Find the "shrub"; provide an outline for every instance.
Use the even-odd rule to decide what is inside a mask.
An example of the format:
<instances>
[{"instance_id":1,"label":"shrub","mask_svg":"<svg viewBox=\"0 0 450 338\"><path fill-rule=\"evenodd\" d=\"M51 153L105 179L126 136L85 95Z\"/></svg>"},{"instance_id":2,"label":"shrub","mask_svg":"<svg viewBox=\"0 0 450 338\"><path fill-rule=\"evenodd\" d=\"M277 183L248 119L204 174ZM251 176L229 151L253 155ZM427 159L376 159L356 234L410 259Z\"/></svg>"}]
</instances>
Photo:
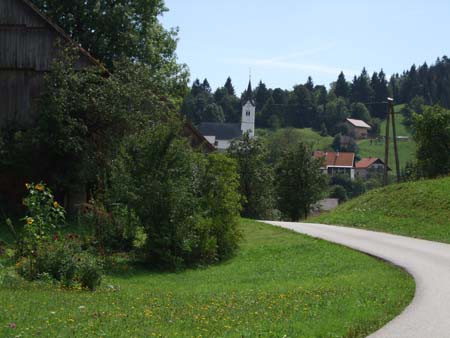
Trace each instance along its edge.
<instances>
[{"instance_id":1,"label":"shrub","mask_svg":"<svg viewBox=\"0 0 450 338\"><path fill-rule=\"evenodd\" d=\"M66 287L71 287L79 284L81 287L93 290L100 285L102 274L102 270L101 265L95 256L87 252L82 250L82 246L76 235L70 234L64 238L59 238L55 237L53 241L44 243L39 247L33 257L22 257L16 264L16 272L27 280L40 280L50 278L59 282Z\"/></svg>"},{"instance_id":2,"label":"shrub","mask_svg":"<svg viewBox=\"0 0 450 338\"><path fill-rule=\"evenodd\" d=\"M62 282L63 285L67 286L71 286L75 278L75 274L77 269L75 258L76 253L80 250L79 245L71 241L64 241L59 239L51 243L45 243L45 247L41 246L38 250L36 256L36 277L38 280L41 274L49 274L54 279Z\"/></svg>"},{"instance_id":3,"label":"shrub","mask_svg":"<svg viewBox=\"0 0 450 338\"><path fill-rule=\"evenodd\" d=\"M23 203L28 209L27 215L24 219L26 223L18 243L16 270L21 276L28 280L39 280L51 278L60 282L65 286L71 286L79 283L81 286L92 290L99 285L101 278L101 269L95 257L82 250L82 244L77 235L70 234L63 238L58 232L65 219L65 210L55 201L51 192L42 182L38 184L26 184L28 191L28 196L24 199Z\"/></svg>"},{"instance_id":4,"label":"shrub","mask_svg":"<svg viewBox=\"0 0 450 338\"><path fill-rule=\"evenodd\" d=\"M416 155L418 172L429 178L434 178L440 176L447 176L450 172L450 111L438 106L426 107L422 115L415 114L413 120L415 133L414 138L417 143Z\"/></svg>"},{"instance_id":5,"label":"shrub","mask_svg":"<svg viewBox=\"0 0 450 338\"><path fill-rule=\"evenodd\" d=\"M102 266L97 258L93 255L86 252L82 252L75 256L76 262L76 280L80 282L81 286L90 290L95 290L101 284L102 276Z\"/></svg>"},{"instance_id":6,"label":"shrub","mask_svg":"<svg viewBox=\"0 0 450 338\"><path fill-rule=\"evenodd\" d=\"M210 155L207 159L192 150L185 140L179 137L178 129L168 125L158 125L130 137L123 145L113 167L109 194L112 203L119 203L134 211L146 235L145 243L142 248L147 262L152 266L180 268L186 265L211 262L226 256L236 247L235 226L240 197L237 191L238 184L235 162L222 155Z\"/></svg>"},{"instance_id":7,"label":"shrub","mask_svg":"<svg viewBox=\"0 0 450 338\"><path fill-rule=\"evenodd\" d=\"M348 199L347 192L343 186L339 185L335 185L331 187L330 197L332 198L336 198L340 201L338 202L343 202L347 200Z\"/></svg>"},{"instance_id":8,"label":"shrub","mask_svg":"<svg viewBox=\"0 0 450 338\"><path fill-rule=\"evenodd\" d=\"M135 211L120 203L113 203L107 208L97 200L91 199L89 203L85 203L78 214L78 221L79 225L90 232L94 242L92 244L97 247L98 251L103 254L117 250L123 250L128 251L132 249L137 234L136 233L140 227L140 223Z\"/></svg>"}]
</instances>

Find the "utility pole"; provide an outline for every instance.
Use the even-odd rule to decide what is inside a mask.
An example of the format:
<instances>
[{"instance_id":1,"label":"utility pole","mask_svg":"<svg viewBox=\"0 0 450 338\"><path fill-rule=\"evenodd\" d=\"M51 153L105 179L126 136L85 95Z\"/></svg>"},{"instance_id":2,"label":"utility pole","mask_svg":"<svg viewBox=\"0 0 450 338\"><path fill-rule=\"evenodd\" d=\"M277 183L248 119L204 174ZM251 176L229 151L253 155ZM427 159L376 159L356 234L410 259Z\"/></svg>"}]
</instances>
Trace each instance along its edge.
<instances>
[{"instance_id":1,"label":"utility pole","mask_svg":"<svg viewBox=\"0 0 450 338\"><path fill-rule=\"evenodd\" d=\"M390 102L388 98L387 111L386 127L385 136L385 154L383 182L384 186L388 186L388 170L389 150L389 143L390 117L391 113L390 108Z\"/></svg>"},{"instance_id":2,"label":"utility pole","mask_svg":"<svg viewBox=\"0 0 450 338\"><path fill-rule=\"evenodd\" d=\"M395 115L393 103L393 99L392 98L388 98L388 100L389 110L392 116L393 137L394 147L394 151L396 166L396 170L397 182L400 183L401 178L400 173L399 158L398 154L397 139L396 130L395 119Z\"/></svg>"}]
</instances>

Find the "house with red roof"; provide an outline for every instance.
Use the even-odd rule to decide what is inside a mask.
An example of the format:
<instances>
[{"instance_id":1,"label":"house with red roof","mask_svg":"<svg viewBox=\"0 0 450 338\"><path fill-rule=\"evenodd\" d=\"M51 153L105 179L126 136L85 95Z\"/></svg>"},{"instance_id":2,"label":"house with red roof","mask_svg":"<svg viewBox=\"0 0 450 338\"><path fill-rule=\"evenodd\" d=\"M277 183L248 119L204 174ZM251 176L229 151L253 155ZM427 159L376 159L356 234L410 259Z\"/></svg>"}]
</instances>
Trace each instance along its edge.
<instances>
[{"instance_id":1,"label":"house with red roof","mask_svg":"<svg viewBox=\"0 0 450 338\"><path fill-rule=\"evenodd\" d=\"M314 158L323 160L323 164L320 168L322 172L331 176L341 174L348 175L353 180L355 176L355 153L349 152L334 152L320 151L316 151L312 154Z\"/></svg>"},{"instance_id":2,"label":"house with red roof","mask_svg":"<svg viewBox=\"0 0 450 338\"><path fill-rule=\"evenodd\" d=\"M363 158L355 164L355 171L356 177L363 178L367 178L372 173L381 173L383 172L385 167L385 163L380 159L375 157L369 157L367 158ZM388 167L389 172L391 169Z\"/></svg>"}]
</instances>

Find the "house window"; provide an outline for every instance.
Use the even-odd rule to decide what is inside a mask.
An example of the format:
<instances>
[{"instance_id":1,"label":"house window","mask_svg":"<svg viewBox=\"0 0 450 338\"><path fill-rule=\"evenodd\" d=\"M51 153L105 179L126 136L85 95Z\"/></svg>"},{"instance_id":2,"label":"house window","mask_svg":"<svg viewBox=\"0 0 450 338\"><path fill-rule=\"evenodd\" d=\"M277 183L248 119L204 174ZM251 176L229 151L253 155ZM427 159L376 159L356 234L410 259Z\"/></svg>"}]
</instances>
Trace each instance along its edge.
<instances>
[{"instance_id":1,"label":"house window","mask_svg":"<svg viewBox=\"0 0 450 338\"><path fill-rule=\"evenodd\" d=\"M250 111L248 109L246 112L246 116L250 116Z\"/></svg>"},{"instance_id":2,"label":"house window","mask_svg":"<svg viewBox=\"0 0 450 338\"><path fill-rule=\"evenodd\" d=\"M215 145L217 148L218 144L218 142L217 139L214 143L214 147Z\"/></svg>"}]
</instances>

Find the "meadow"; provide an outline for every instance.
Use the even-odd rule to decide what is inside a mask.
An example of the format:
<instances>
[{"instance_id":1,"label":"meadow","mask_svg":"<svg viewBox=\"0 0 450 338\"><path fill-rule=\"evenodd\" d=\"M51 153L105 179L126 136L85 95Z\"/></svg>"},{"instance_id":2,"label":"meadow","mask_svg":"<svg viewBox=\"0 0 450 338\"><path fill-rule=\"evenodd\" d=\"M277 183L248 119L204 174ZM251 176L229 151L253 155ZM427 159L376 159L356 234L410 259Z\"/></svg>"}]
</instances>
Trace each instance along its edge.
<instances>
[{"instance_id":1,"label":"meadow","mask_svg":"<svg viewBox=\"0 0 450 338\"><path fill-rule=\"evenodd\" d=\"M416 145L412 137L411 131L403 125L404 116L400 114L396 114L395 117L397 136L406 136L408 139L397 140L398 147L400 168L404 168L407 162L411 162L415 159ZM376 157L382 159L384 162L385 146L384 137L380 140L374 140L366 139L357 141L358 149L358 154L361 158L366 157ZM395 174L395 167L394 146L392 136L392 126L390 130L389 157L388 165L392 169L391 174ZM382 120L380 128L380 136L385 137L386 120ZM402 106L402 105L396 106L395 111L398 113Z\"/></svg>"},{"instance_id":2,"label":"meadow","mask_svg":"<svg viewBox=\"0 0 450 338\"><path fill-rule=\"evenodd\" d=\"M208 267L175 272L150 271L131 264L125 259L115 258L115 268L108 272L102 287L96 291L68 290L43 282L28 283L15 277L6 255L0 256L2 267L0 281L0 337L213 337L363 337L379 328L402 311L413 297L415 287L413 279L403 271L376 259L349 249L254 221L242 220L243 239L240 249L235 257L223 263Z\"/></svg>"}]
</instances>

